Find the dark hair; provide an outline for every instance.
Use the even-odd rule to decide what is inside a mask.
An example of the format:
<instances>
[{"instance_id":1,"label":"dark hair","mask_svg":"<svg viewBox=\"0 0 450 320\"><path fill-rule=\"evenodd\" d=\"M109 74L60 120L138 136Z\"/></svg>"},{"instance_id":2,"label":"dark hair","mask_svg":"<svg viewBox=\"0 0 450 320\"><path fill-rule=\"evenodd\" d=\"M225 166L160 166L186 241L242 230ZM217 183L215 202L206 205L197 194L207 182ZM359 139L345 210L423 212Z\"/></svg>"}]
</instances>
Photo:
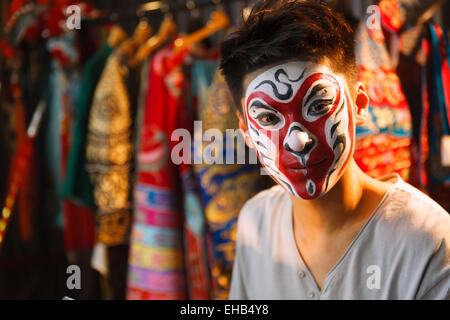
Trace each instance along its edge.
<instances>
[{"instance_id":1,"label":"dark hair","mask_svg":"<svg viewBox=\"0 0 450 320\"><path fill-rule=\"evenodd\" d=\"M234 33L225 41L221 45L221 68L238 109L240 109L240 100L243 95L243 80L246 74L268 65L292 59L306 60L318 63L325 58L329 60L334 71L345 74L350 84L356 81L356 73L353 32L341 15L335 12L326 5L318 1L280 0L262 0L255 5L248 17Z\"/></svg>"}]
</instances>

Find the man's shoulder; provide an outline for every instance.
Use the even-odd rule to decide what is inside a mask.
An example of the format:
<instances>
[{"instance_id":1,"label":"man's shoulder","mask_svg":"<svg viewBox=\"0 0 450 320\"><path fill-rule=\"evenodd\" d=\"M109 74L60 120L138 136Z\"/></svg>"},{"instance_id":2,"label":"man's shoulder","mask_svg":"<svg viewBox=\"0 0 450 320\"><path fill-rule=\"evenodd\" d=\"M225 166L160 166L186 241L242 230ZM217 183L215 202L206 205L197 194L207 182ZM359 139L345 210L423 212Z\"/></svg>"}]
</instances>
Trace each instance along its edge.
<instances>
[{"instance_id":1,"label":"man's shoulder","mask_svg":"<svg viewBox=\"0 0 450 320\"><path fill-rule=\"evenodd\" d=\"M406 288L413 285L414 291L411 296L421 299L445 299L449 294L448 289L450 270L450 216L441 206L424 193L405 182L401 182L395 185L378 210L379 218L371 229L372 233L369 238L374 246L372 251L382 255L392 268L397 269L408 275L408 281L412 282L401 285ZM414 286L414 281L418 283Z\"/></svg>"},{"instance_id":2,"label":"man's shoulder","mask_svg":"<svg viewBox=\"0 0 450 320\"><path fill-rule=\"evenodd\" d=\"M281 218L283 210L290 199L286 191L280 185L276 185L272 187L261 191L246 202L241 209L238 219L238 237L242 242L245 237L245 242L257 242L271 233L272 227L276 224L275 221Z\"/></svg>"},{"instance_id":3,"label":"man's shoulder","mask_svg":"<svg viewBox=\"0 0 450 320\"><path fill-rule=\"evenodd\" d=\"M386 197L379 209L382 213L379 222L379 226L386 232L385 236L389 239L389 234L399 242L408 243L412 245L419 243L433 245L446 241L450 241L450 215L437 203L424 193L404 181L396 184Z\"/></svg>"},{"instance_id":4,"label":"man's shoulder","mask_svg":"<svg viewBox=\"0 0 450 320\"><path fill-rule=\"evenodd\" d=\"M276 204L286 200L286 192L280 185L276 185L272 187L261 191L245 202L242 208L239 216L239 220L259 220L268 215L276 208Z\"/></svg>"}]
</instances>

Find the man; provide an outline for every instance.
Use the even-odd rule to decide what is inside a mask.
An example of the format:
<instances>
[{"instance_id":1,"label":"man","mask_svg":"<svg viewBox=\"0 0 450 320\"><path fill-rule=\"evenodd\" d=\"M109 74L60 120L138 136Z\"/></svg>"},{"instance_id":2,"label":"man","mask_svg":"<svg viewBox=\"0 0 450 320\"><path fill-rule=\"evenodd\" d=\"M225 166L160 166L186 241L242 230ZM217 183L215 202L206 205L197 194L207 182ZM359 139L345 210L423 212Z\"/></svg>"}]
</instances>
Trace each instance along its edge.
<instances>
[{"instance_id":1,"label":"man","mask_svg":"<svg viewBox=\"0 0 450 320\"><path fill-rule=\"evenodd\" d=\"M363 173L352 158L355 146L355 126L363 123L369 100L363 85L356 82L355 62L352 31L341 17L325 5L314 1L263 1L256 5L238 31L222 44L222 70L239 109L237 113L247 146L255 148L262 165L278 185L260 193L246 203L240 213L237 230L236 258L232 277L230 299L450 299L450 218L447 212L427 196L405 182L396 174L376 180Z\"/></svg>"}]
</instances>

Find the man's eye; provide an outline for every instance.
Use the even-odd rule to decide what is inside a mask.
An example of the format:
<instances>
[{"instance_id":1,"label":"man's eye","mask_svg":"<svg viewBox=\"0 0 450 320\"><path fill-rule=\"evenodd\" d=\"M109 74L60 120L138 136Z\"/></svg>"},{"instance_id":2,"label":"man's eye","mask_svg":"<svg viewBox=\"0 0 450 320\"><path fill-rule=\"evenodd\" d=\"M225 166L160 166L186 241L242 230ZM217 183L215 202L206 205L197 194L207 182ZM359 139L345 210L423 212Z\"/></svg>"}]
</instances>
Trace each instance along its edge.
<instances>
[{"instance_id":1,"label":"man's eye","mask_svg":"<svg viewBox=\"0 0 450 320\"><path fill-rule=\"evenodd\" d=\"M331 109L332 103L333 101L330 99L326 99L328 100L320 100L315 102L311 104L308 110L308 114L311 115L315 116L322 115L326 113Z\"/></svg>"},{"instance_id":2,"label":"man's eye","mask_svg":"<svg viewBox=\"0 0 450 320\"><path fill-rule=\"evenodd\" d=\"M269 125L273 125L277 124L280 120L275 114L271 113L261 113L255 118L261 123L259 124L267 126Z\"/></svg>"}]
</instances>

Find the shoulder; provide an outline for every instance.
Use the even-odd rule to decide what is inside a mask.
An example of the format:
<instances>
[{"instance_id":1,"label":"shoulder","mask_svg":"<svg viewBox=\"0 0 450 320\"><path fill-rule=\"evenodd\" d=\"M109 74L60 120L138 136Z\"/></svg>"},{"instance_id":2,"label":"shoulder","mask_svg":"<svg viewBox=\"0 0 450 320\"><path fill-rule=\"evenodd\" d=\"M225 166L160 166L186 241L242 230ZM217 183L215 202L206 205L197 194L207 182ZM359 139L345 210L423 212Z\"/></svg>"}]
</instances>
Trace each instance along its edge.
<instances>
[{"instance_id":1,"label":"shoulder","mask_svg":"<svg viewBox=\"0 0 450 320\"><path fill-rule=\"evenodd\" d=\"M245 202L241 210L239 217L239 221L256 220L261 220L272 212L280 202L284 202L286 197L286 192L280 185L276 185L272 187L261 191L251 198Z\"/></svg>"},{"instance_id":2,"label":"shoulder","mask_svg":"<svg viewBox=\"0 0 450 320\"><path fill-rule=\"evenodd\" d=\"M450 273L450 215L438 204L425 194L407 183L402 181L396 184L386 200L385 207L381 220L385 233L381 235L385 242L389 243L391 261L398 257L398 261L408 270L408 281L415 279L419 282L415 297L419 299L449 299Z\"/></svg>"},{"instance_id":3,"label":"shoulder","mask_svg":"<svg viewBox=\"0 0 450 320\"><path fill-rule=\"evenodd\" d=\"M421 248L436 249L443 241L449 244L450 240L449 236L450 232L450 215L437 203L424 193L405 182L400 180L389 191L379 209L382 213L378 223L386 233L386 237L391 239L398 244L402 244L417 250Z\"/></svg>"},{"instance_id":4,"label":"shoulder","mask_svg":"<svg viewBox=\"0 0 450 320\"><path fill-rule=\"evenodd\" d=\"M246 201L240 212L238 219L238 238L241 242L245 240L254 242L266 232L270 232L269 228L273 226L274 220L280 219L280 211L282 210L289 200L289 196L285 190L279 185L276 185L268 189L262 191Z\"/></svg>"}]
</instances>

